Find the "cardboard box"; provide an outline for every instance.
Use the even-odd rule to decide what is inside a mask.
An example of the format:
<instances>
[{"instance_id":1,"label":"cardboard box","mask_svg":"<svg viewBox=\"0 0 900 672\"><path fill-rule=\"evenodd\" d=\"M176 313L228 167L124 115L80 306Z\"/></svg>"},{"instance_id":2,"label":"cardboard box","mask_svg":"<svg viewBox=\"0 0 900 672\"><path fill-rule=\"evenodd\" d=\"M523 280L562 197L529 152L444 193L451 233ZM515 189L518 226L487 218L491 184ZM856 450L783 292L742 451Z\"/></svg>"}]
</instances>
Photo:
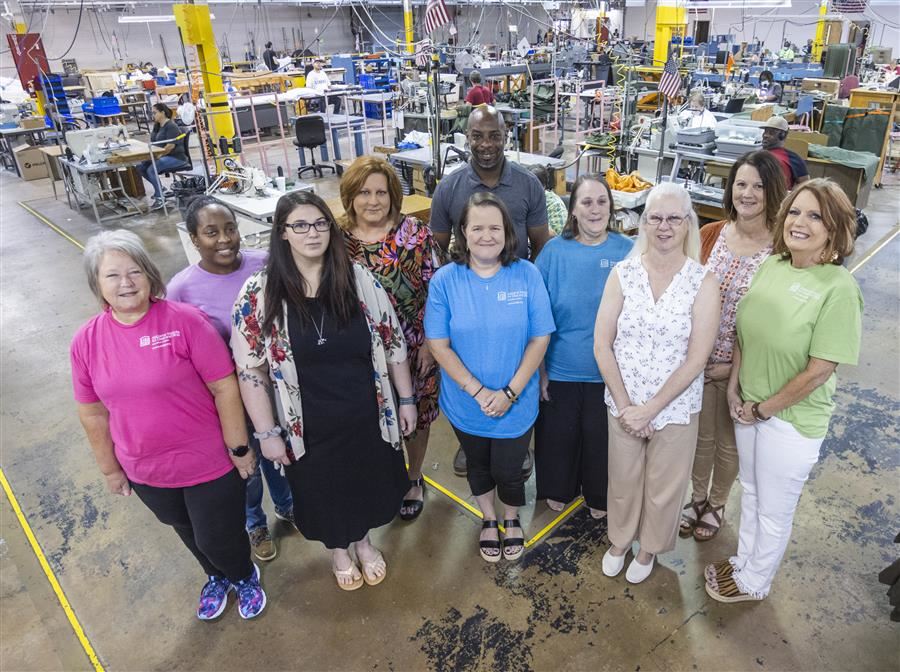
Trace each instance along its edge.
<instances>
[{"instance_id":1,"label":"cardboard box","mask_svg":"<svg viewBox=\"0 0 900 672\"><path fill-rule=\"evenodd\" d=\"M424 178L424 169L420 168L414 168L412 172L412 186L417 193L426 193L426 186Z\"/></svg>"},{"instance_id":2,"label":"cardboard box","mask_svg":"<svg viewBox=\"0 0 900 672\"><path fill-rule=\"evenodd\" d=\"M34 180L48 177L48 171L46 163L47 158L40 150L40 148L28 145L22 145L12 149L20 175L26 181Z\"/></svg>"},{"instance_id":3,"label":"cardboard box","mask_svg":"<svg viewBox=\"0 0 900 672\"><path fill-rule=\"evenodd\" d=\"M27 129L41 129L46 128L46 120L42 117L28 117L20 120L20 127Z\"/></svg>"},{"instance_id":4,"label":"cardboard box","mask_svg":"<svg viewBox=\"0 0 900 672\"><path fill-rule=\"evenodd\" d=\"M751 120L756 121L767 121L773 114L775 107L776 106L768 104L760 107L751 113Z\"/></svg>"}]
</instances>

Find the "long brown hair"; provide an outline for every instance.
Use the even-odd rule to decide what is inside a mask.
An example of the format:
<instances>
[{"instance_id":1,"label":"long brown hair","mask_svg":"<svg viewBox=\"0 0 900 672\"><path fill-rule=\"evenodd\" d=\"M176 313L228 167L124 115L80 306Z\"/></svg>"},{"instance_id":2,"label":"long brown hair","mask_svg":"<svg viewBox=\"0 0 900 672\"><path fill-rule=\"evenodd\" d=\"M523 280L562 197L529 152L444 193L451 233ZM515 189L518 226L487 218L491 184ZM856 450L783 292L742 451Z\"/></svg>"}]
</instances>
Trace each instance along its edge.
<instances>
[{"instance_id":1,"label":"long brown hair","mask_svg":"<svg viewBox=\"0 0 900 672\"><path fill-rule=\"evenodd\" d=\"M499 260L503 266L507 266L518 259L517 254L517 235L507 208L503 202L496 196L489 192L477 192L471 196L464 208L454 228L453 242L450 247L451 258L455 263L468 265L470 261L470 255L465 230L467 226L470 211L476 207L494 207L500 211L502 219L504 234L504 246L499 256Z\"/></svg>"},{"instance_id":2,"label":"long brown hair","mask_svg":"<svg viewBox=\"0 0 900 672\"><path fill-rule=\"evenodd\" d=\"M383 159L372 156L363 156L356 159L342 176L340 184L340 195L345 214L340 223L345 229L353 229L356 225L356 215L353 205L353 201L362 189L367 179L373 174L383 174L386 178L389 197L391 202L390 213L392 220L396 221L399 215L402 204L402 187L398 178L390 164Z\"/></svg>"},{"instance_id":3,"label":"long brown hair","mask_svg":"<svg viewBox=\"0 0 900 672\"><path fill-rule=\"evenodd\" d=\"M827 178L817 178L802 183L794 188L784 201L778 214L774 234L773 254L778 255L785 260L791 260L791 253L784 240L784 227L786 218L797 196L807 189L815 196L819 206L823 223L828 234L826 245L822 253L820 263L831 263L835 265L842 265L844 259L854 251L854 234L857 229L856 210L845 193L838 184Z\"/></svg>"},{"instance_id":4,"label":"long brown hair","mask_svg":"<svg viewBox=\"0 0 900 672\"><path fill-rule=\"evenodd\" d=\"M324 311L335 318L340 326L346 326L360 309L352 266L343 236L330 209L320 197L308 191L296 191L283 195L277 202L271 234L269 254L266 270L267 276L264 304L265 317L262 327L264 333L269 333L274 325L282 323L282 302L288 302L298 310L302 320L311 320L307 300L307 284L294 261L289 242L282 237L290 214L299 206L310 205L318 209L330 224L330 240L324 255L321 281L316 298L320 299Z\"/></svg>"},{"instance_id":5,"label":"long brown hair","mask_svg":"<svg viewBox=\"0 0 900 672\"><path fill-rule=\"evenodd\" d=\"M607 230L609 230L615 218L615 206L611 189L606 180L597 175L585 174L579 177L575 182L573 186L569 201L567 218L563 229L561 233L561 238L570 239L576 238L579 233L577 220L574 214L574 209L577 202L578 193L583 185L591 180L600 183L606 190L609 203L610 216L607 225Z\"/></svg>"},{"instance_id":6,"label":"long brown hair","mask_svg":"<svg viewBox=\"0 0 900 672\"><path fill-rule=\"evenodd\" d=\"M738 214L733 202L733 187L739 168L745 165L753 166L758 172L763 185L765 201L765 222L768 230L772 231L779 213L779 209L786 193L784 174L780 164L769 151L762 150L747 153L739 158L731 167L723 196L723 209L728 219L733 222L737 219Z\"/></svg>"}]
</instances>

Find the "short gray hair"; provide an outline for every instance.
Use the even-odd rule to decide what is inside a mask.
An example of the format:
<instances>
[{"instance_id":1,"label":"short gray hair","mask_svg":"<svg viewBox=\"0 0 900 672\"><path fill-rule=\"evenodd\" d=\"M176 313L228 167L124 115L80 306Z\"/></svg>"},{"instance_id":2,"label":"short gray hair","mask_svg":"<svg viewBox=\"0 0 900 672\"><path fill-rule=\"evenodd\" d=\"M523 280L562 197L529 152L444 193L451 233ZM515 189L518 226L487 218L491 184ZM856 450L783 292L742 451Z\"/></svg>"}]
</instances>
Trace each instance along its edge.
<instances>
[{"instance_id":1,"label":"short gray hair","mask_svg":"<svg viewBox=\"0 0 900 672\"><path fill-rule=\"evenodd\" d=\"M470 81L474 84L479 84L482 80L480 71L476 70L472 70L469 74Z\"/></svg>"},{"instance_id":2,"label":"short gray hair","mask_svg":"<svg viewBox=\"0 0 900 672\"><path fill-rule=\"evenodd\" d=\"M109 251L117 251L127 255L135 262L150 281L150 297L164 298L166 294L166 288L159 270L150 257L142 241L135 233L122 229L101 232L89 239L84 249L83 263L90 289L103 307L108 306L102 295L98 278L99 266L105 253Z\"/></svg>"},{"instance_id":3,"label":"short gray hair","mask_svg":"<svg viewBox=\"0 0 900 672\"><path fill-rule=\"evenodd\" d=\"M693 90L688 97L688 104L695 102L701 104L705 109L706 103L704 92L698 89Z\"/></svg>"},{"instance_id":4,"label":"short gray hair","mask_svg":"<svg viewBox=\"0 0 900 672\"><path fill-rule=\"evenodd\" d=\"M680 184L673 182L661 182L650 190L641 216L638 236L630 256L639 256L646 252L648 247L648 238L646 230L647 215L654 203L659 200L670 201L678 201L687 219L686 224L688 228L683 247L684 254L688 257L699 262L700 258L700 247L699 220L693 206L689 192Z\"/></svg>"}]
</instances>

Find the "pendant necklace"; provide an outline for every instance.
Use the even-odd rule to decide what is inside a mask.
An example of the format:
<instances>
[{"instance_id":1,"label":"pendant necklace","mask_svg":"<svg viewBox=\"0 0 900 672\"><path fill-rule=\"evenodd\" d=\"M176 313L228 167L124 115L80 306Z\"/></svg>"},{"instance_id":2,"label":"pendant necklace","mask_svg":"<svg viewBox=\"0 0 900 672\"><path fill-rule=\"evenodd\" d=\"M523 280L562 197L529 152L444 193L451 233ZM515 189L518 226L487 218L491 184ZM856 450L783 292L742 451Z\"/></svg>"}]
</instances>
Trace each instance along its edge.
<instances>
[{"instance_id":1,"label":"pendant necklace","mask_svg":"<svg viewBox=\"0 0 900 672\"><path fill-rule=\"evenodd\" d=\"M317 345L318 347L326 343L327 339L323 337L324 321L325 316L323 311L319 326L313 321L313 325L316 330L318 336Z\"/></svg>"}]
</instances>

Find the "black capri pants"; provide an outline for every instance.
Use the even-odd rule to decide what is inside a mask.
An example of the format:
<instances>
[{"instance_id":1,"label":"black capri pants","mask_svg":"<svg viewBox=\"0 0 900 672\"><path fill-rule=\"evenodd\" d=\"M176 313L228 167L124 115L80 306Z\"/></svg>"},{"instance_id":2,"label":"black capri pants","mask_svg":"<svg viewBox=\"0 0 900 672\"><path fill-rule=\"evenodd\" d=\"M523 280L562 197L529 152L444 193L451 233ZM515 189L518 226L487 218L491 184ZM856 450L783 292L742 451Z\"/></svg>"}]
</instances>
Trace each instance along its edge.
<instances>
[{"instance_id":1,"label":"black capri pants","mask_svg":"<svg viewBox=\"0 0 900 672\"><path fill-rule=\"evenodd\" d=\"M246 484L235 469L212 481L181 488L162 488L131 482L131 487L140 499L156 516L161 522L174 528L183 542L196 558L208 576L224 577L234 583L248 578L254 571L251 559L249 539L245 529L246 513Z\"/></svg>"},{"instance_id":2,"label":"black capri pants","mask_svg":"<svg viewBox=\"0 0 900 672\"><path fill-rule=\"evenodd\" d=\"M498 439L471 435L452 427L465 454L467 465L467 479L473 495L477 496L485 494L496 488L500 501L509 506L519 507L525 504L524 484L526 479L522 466L527 454L532 432L531 428L524 434L518 437L509 439Z\"/></svg>"},{"instance_id":3,"label":"black capri pants","mask_svg":"<svg viewBox=\"0 0 900 672\"><path fill-rule=\"evenodd\" d=\"M608 430L607 409L604 398L605 384L599 383L563 382L550 380L548 392L551 401L541 401L538 418L535 424L535 463L537 498L569 502L581 494L590 508L606 511L608 482Z\"/></svg>"}]
</instances>

